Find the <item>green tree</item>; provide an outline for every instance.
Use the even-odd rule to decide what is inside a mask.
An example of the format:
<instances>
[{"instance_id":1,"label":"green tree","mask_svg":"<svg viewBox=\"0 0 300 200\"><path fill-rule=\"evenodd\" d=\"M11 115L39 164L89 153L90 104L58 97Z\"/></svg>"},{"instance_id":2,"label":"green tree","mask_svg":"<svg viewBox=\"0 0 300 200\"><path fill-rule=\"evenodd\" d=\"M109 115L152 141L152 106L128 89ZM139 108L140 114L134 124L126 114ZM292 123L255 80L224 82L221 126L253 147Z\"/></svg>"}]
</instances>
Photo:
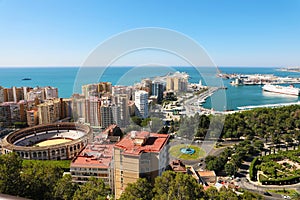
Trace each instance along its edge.
<instances>
[{"instance_id":1,"label":"green tree","mask_svg":"<svg viewBox=\"0 0 300 200\"><path fill-rule=\"evenodd\" d=\"M47 163L45 164L41 162L30 162L25 165L24 164L21 175L23 187L22 189L23 189L22 195L25 197L33 199L52 199L53 193L53 189L56 184L63 174L63 170L61 168L51 164Z\"/></svg>"},{"instance_id":2,"label":"green tree","mask_svg":"<svg viewBox=\"0 0 300 200\"><path fill-rule=\"evenodd\" d=\"M102 179L93 177L91 177L88 181L77 189L74 195L73 200L106 200L108 195L110 195L110 188L106 185L105 184Z\"/></svg>"},{"instance_id":3,"label":"green tree","mask_svg":"<svg viewBox=\"0 0 300 200\"><path fill-rule=\"evenodd\" d=\"M264 143L262 141L258 140L257 139L254 143L254 147L258 149L259 150L263 150L264 146Z\"/></svg>"},{"instance_id":4,"label":"green tree","mask_svg":"<svg viewBox=\"0 0 300 200\"><path fill-rule=\"evenodd\" d=\"M180 173L176 173L172 171L167 171L162 174L162 176L156 178L155 181L154 189L153 189L155 194L154 199L159 200L163 200L168 199L177 200L181 199L192 200L200 199L204 197L203 187L199 184L197 182L193 177L187 174Z\"/></svg>"},{"instance_id":5,"label":"green tree","mask_svg":"<svg viewBox=\"0 0 300 200\"><path fill-rule=\"evenodd\" d=\"M140 126L141 126L142 120L141 118L137 116L133 116L132 118L131 116L131 119L133 123L134 124Z\"/></svg>"},{"instance_id":6,"label":"green tree","mask_svg":"<svg viewBox=\"0 0 300 200\"><path fill-rule=\"evenodd\" d=\"M218 200L220 199L218 190L214 187L209 187L205 192L205 199L210 200Z\"/></svg>"},{"instance_id":7,"label":"green tree","mask_svg":"<svg viewBox=\"0 0 300 200\"><path fill-rule=\"evenodd\" d=\"M125 190L122 194L120 198L120 200L151 200L153 196L152 187L152 185L146 180L147 179L141 178L137 180L137 182L128 184Z\"/></svg>"},{"instance_id":8,"label":"green tree","mask_svg":"<svg viewBox=\"0 0 300 200\"><path fill-rule=\"evenodd\" d=\"M149 124L151 120L150 118L146 118L142 120L141 125L143 127L147 127Z\"/></svg>"},{"instance_id":9,"label":"green tree","mask_svg":"<svg viewBox=\"0 0 300 200\"><path fill-rule=\"evenodd\" d=\"M229 162L225 164L224 169L227 175L230 176L235 175L235 174L237 170L236 166L235 166L230 162Z\"/></svg>"},{"instance_id":10,"label":"green tree","mask_svg":"<svg viewBox=\"0 0 300 200\"><path fill-rule=\"evenodd\" d=\"M230 200L228 199L233 200L239 200L239 199L236 193L234 193L231 189L221 188L220 192L219 193L219 199L222 200Z\"/></svg>"},{"instance_id":11,"label":"green tree","mask_svg":"<svg viewBox=\"0 0 300 200\"><path fill-rule=\"evenodd\" d=\"M206 164L206 168L209 170L214 170L212 171L218 172L222 170L227 161L227 157L220 156L218 157L214 156L210 157L208 156L205 160Z\"/></svg>"},{"instance_id":12,"label":"green tree","mask_svg":"<svg viewBox=\"0 0 300 200\"><path fill-rule=\"evenodd\" d=\"M73 197L75 192L78 188L78 185L74 183L72 183L72 178L70 174L66 174L59 180L58 181L55 186L53 192L53 197L57 200L71 200Z\"/></svg>"},{"instance_id":13,"label":"green tree","mask_svg":"<svg viewBox=\"0 0 300 200\"><path fill-rule=\"evenodd\" d=\"M199 123L198 128L208 129L209 127L210 121L209 117L205 115L201 115L199 119Z\"/></svg>"},{"instance_id":14,"label":"green tree","mask_svg":"<svg viewBox=\"0 0 300 200\"><path fill-rule=\"evenodd\" d=\"M8 153L10 154L5 154L0 156L0 193L3 193L13 195L20 195L21 181L20 173L21 171L22 165L22 161L19 156L15 153Z\"/></svg>"}]
</instances>

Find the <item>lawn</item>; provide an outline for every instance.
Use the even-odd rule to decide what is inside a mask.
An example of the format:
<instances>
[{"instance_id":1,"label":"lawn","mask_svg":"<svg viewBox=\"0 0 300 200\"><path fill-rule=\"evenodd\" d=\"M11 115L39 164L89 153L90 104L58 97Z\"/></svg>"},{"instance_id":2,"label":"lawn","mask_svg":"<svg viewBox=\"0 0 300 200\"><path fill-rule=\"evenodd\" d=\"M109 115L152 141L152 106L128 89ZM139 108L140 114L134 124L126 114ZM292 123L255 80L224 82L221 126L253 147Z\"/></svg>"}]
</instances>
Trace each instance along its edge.
<instances>
[{"instance_id":1,"label":"lawn","mask_svg":"<svg viewBox=\"0 0 300 200\"><path fill-rule=\"evenodd\" d=\"M187 145L185 144L181 144L173 146L172 146L169 151L170 154L174 157L179 158L177 159L188 160L194 160L205 156L205 151L199 147L192 145L185 146ZM180 150L182 148L187 148L185 147L191 148L195 150L195 153L191 155L187 154L183 154Z\"/></svg>"}]
</instances>

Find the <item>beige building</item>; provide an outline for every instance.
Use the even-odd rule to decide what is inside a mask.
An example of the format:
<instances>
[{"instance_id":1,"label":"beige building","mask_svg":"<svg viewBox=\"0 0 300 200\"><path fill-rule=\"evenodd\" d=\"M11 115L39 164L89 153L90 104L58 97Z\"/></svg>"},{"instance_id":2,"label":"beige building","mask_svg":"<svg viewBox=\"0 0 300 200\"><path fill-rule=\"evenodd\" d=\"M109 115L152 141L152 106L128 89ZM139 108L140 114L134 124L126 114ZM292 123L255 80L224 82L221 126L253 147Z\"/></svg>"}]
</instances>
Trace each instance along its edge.
<instances>
[{"instance_id":1,"label":"beige building","mask_svg":"<svg viewBox=\"0 0 300 200\"><path fill-rule=\"evenodd\" d=\"M42 124L53 123L59 120L60 119L61 109L61 103L60 99L52 99L54 100L49 100L43 103L38 105L38 112L39 124Z\"/></svg>"},{"instance_id":2,"label":"beige building","mask_svg":"<svg viewBox=\"0 0 300 200\"><path fill-rule=\"evenodd\" d=\"M85 107L86 115L85 113L86 119L87 120L84 120L92 126L101 126L101 115L100 111L101 103L101 99L97 97L89 97L89 99L87 99L85 104L86 108Z\"/></svg>"},{"instance_id":3,"label":"beige building","mask_svg":"<svg viewBox=\"0 0 300 200\"><path fill-rule=\"evenodd\" d=\"M72 107L73 109L72 103L72 99L66 98L62 99L62 98L60 99L61 103L61 109L60 116L61 114L60 118L62 119L70 117L70 119L73 115L73 112Z\"/></svg>"},{"instance_id":4,"label":"beige building","mask_svg":"<svg viewBox=\"0 0 300 200\"><path fill-rule=\"evenodd\" d=\"M168 148L167 144L169 139L169 135L163 134L150 133L145 131L141 132L132 131L132 132L128 134L120 141L115 145L114 150L114 165L115 187L115 197L119 198L121 194L125 189L128 183L133 183L139 178L146 178L152 181L154 180L154 178L162 174L168 164L168 158L167 154L168 152Z\"/></svg>"},{"instance_id":5,"label":"beige building","mask_svg":"<svg viewBox=\"0 0 300 200\"><path fill-rule=\"evenodd\" d=\"M0 121L1 125L10 125L15 122L26 122L26 110L27 106L25 102L22 100L17 103L15 102L8 102L0 103Z\"/></svg>"},{"instance_id":6,"label":"beige building","mask_svg":"<svg viewBox=\"0 0 300 200\"><path fill-rule=\"evenodd\" d=\"M117 95L126 94L128 97L128 99L132 99L134 92L133 93L134 89L133 86L113 86L112 89L112 95L113 97Z\"/></svg>"},{"instance_id":7,"label":"beige building","mask_svg":"<svg viewBox=\"0 0 300 200\"><path fill-rule=\"evenodd\" d=\"M82 94L87 98L91 96L101 97L104 94L111 94L112 92L112 84L109 82L101 82L99 83L90 84L84 85L82 87Z\"/></svg>"},{"instance_id":8,"label":"beige building","mask_svg":"<svg viewBox=\"0 0 300 200\"><path fill-rule=\"evenodd\" d=\"M34 109L26 111L27 118L27 122L28 126L33 126L38 125L38 111L37 109Z\"/></svg>"},{"instance_id":9,"label":"beige building","mask_svg":"<svg viewBox=\"0 0 300 200\"><path fill-rule=\"evenodd\" d=\"M28 91L29 91L29 88L25 87L13 87L11 88L0 88L0 103L5 102L14 102L16 103L20 101L20 100L24 100Z\"/></svg>"},{"instance_id":10,"label":"beige building","mask_svg":"<svg viewBox=\"0 0 300 200\"><path fill-rule=\"evenodd\" d=\"M173 78L171 77L167 77L166 85L166 89L167 91L174 90L174 85Z\"/></svg>"},{"instance_id":11,"label":"beige building","mask_svg":"<svg viewBox=\"0 0 300 200\"><path fill-rule=\"evenodd\" d=\"M35 101L33 100L37 99L43 102L46 100L48 100L58 98L58 88L48 86L46 87L38 87L34 88L26 93L26 100L31 101Z\"/></svg>"},{"instance_id":12,"label":"beige building","mask_svg":"<svg viewBox=\"0 0 300 200\"><path fill-rule=\"evenodd\" d=\"M0 127L2 126L6 126L11 124L11 119L10 121L11 117L10 106L8 103L0 103Z\"/></svg>"},{"instance_id":13,"label":"beige building","mask_svg":"<svg viewBox=\"0 0 300 200\"><path fill-rule=\"evenodd\" d=\"M172 75L167 77L166 82L166 90L169 91L179 92L183 92L187 91L188 84L188 80L189 76L188 75L184 73L177 72Z\"/></svg>"},{"instance_id":14,"label":"beige building","mask_svg":"<svg viewBox=\"0 0 300 200\"><path fill-rule=\"evenodd\" d=\"M110 82L101 82L99 83L98 84L98 93L102 93L102 94L106 93L110 93L111 95L112 91L112 83Z\"/></svg>"},{"instance_id":15,"label":"beige building","mask_svg":"<svg viewBox=\"0 0 300 200\"><path fill-rule=\"evenodd\" d=\"M130 101L128 102L129 114L130 116L134 116L135 114L136 107L134 101Z\"/></svg>"},{"instance_id":16,"label":"beige building","mask_svg":"<svg viewBox=\"0 0 300 200\"><path fill-rule=\"evenodd\" d=\"M197 172L201 178L204 183L208 185L214 185L217 181L217 177L214 171L202 171L198 170Z\"/></svg>"},{"instance_id":17,"label":"beige building","mask_svg":"<svg viewBox=\"0 0 300 200\"><path fill-rule=\"evenodd\" d=\"M86 100L84 96L84 95L77 94L73 94L71 98L72 102L72 112L74 120L76 121L80 119L84 122L86 121Z\"/></svg>"}]
</instances>

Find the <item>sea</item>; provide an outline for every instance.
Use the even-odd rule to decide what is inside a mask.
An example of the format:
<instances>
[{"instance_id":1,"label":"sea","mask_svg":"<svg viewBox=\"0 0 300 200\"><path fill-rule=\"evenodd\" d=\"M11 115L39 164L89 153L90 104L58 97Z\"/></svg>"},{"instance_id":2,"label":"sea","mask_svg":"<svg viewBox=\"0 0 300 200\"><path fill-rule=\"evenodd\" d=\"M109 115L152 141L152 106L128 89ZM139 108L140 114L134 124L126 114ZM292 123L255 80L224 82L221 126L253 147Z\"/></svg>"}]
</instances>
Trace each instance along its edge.
<instances>
[{"instance_id":1,"label":"sea","mask_svg":"<svg viewBox=\"0 0 300 200\"><path fill-rule=\"evenodd\" d=\"M171 72L185 72L190 75L189 82L194 83L201 81L203 85L225 86L227 90L219 90L206 100L202 107L208 108L212 108L216 110L236 110L242 106L288 103L299 101L299 97L287 95L263 92L260 85L246 86L230 86L230 80L224 80L216 77L216 73L241 74L271 74L283 77L300 77L300 73L294 72L281 71L277 68L273 67L221 67L217 68L193 67L141 67L124 67L0 67L0 86L5 87L20 86L37 87L50 86L57 87L59 91L59 96L63 98L68 98L74 93L81 93L81 85L101 81L108 81L115 85L132 85L140 81L144 78L151 78L159 76L163 76ZM217 99L224 103L211 103L213 98ZM293 86L300 88L300 83ZM32 80L22 80L29 77Z\"/></svg>"}]
</instances>

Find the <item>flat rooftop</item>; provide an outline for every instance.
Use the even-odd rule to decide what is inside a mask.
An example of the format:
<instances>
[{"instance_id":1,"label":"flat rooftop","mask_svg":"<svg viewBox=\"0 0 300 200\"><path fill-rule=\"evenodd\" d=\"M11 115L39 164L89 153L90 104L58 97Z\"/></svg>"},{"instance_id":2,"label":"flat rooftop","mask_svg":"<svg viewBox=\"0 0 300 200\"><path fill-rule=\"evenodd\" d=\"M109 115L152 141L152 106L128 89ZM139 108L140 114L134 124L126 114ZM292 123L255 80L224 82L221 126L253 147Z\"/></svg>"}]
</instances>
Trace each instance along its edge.
<instances>
[{"instance_id":1,"label":"flat rooftop","mask_svg":"<svg viewBox=\"0 0 300 200\"><path fill-rule=\"evenodd\" d=\"M71 165L71 169L72 167L93 168L101 168L105 169L109 168L112 161L113 155L113 148L114 144L88 144L85 149L83 149L77 157L72 160Z\"/></svg>"},{"instance_id":2,"label":"flat rooftop","mask_svg":"<svg viewBox=\"0 0 300 200\"><path fill-rule=\"evenodd\" d=\"M118 148L123 150L122 154L127 155L139 155L144 152L149 152L147 153L153 152L157 153L161 151L161 150L167 142L169 138L169 134L163 134L151 133L144 131L139 131L141 132L136 131L132 131L132 132L126 135L122 140L115 144L115 148Z\"/></svg>"},{"instance_id":3,"label":"flat rooftop","mask_svg":"<svg viewBox=\"0 0 300 200\"><path fill-rule=\"evenodd\" d=\"M200 176L203 177L209 176L212 177L216 176L215 172L213 171L201 171L199 170L197 171Z\"/></svg>"}]
</instances>

